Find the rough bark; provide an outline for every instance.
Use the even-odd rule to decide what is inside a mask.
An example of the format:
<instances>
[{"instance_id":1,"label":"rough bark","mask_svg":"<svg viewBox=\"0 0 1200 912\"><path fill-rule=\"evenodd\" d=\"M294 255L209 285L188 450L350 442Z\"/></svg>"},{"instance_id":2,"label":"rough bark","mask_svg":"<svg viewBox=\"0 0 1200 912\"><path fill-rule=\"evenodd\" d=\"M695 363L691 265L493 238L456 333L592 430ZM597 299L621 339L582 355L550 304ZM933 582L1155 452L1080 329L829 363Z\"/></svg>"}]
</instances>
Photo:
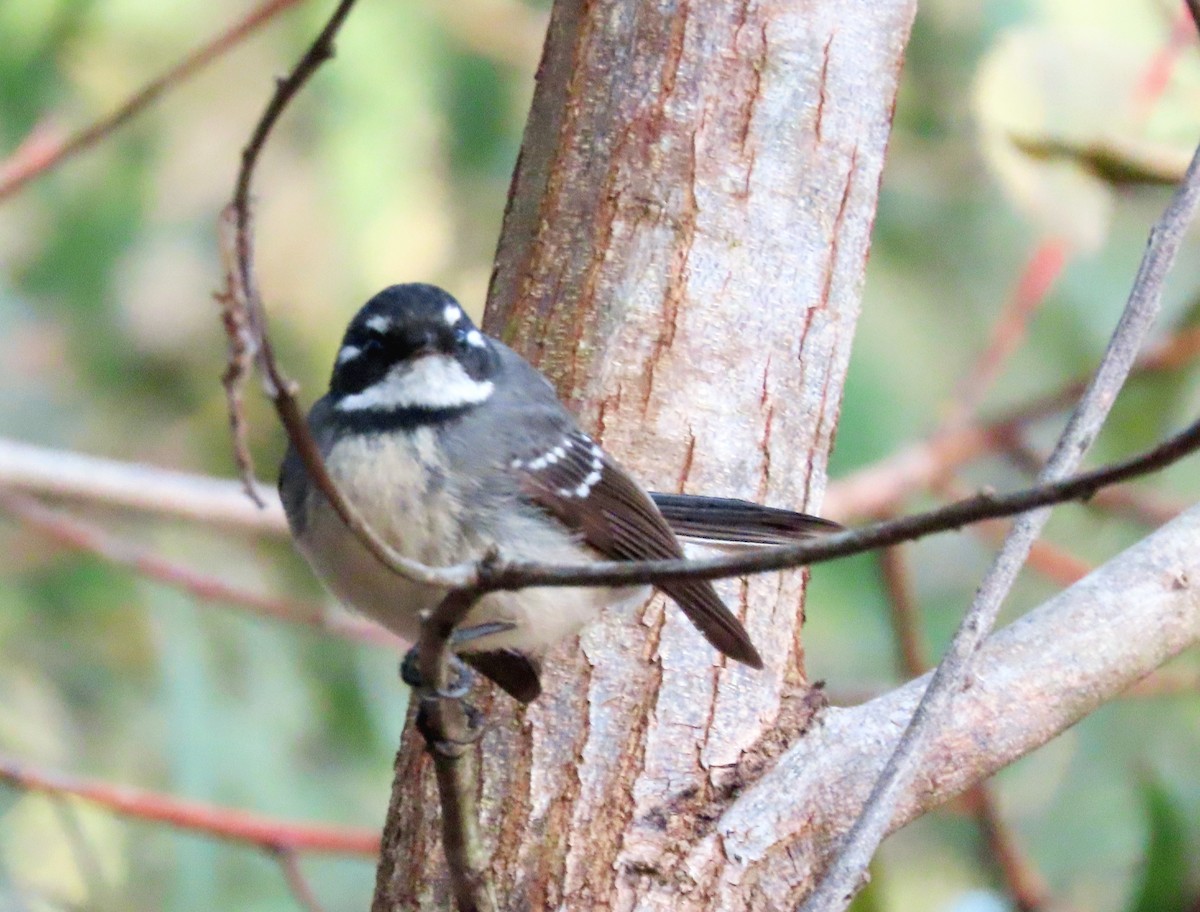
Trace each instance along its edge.
<instances>
[{"instance_id":1,"label":"rough bark","mask_svg":"<svg viewBox=\"0 0 1200 912\"><path fill-rule=\"evenodd\" d=\"M500 246L485 326L541 366L591 431L650 487L745 497L804 510L819 507L859 300L898 75L914 7L912 0L867 4L818 0L808 3L636 2L556 2ZM806 694L801 639L803 574L721 583L721 592L743 617L768 666L761 674L720 660L674 608L657 599L638 617L608 617L559 650L549 664L545 696L523 713L496 695L486 700L489 730L482 742L484 832L493 834L496 883L503 908L632 908L647 901L680 910L715 908L719 852L697 865L688 860L729 805L807 725L814 709ZM445 908L449 904L431 777L415 739L400 749L375 909ZM740 908L751 901L723 887L721 908Z\"/></svg>"}]
</instances>

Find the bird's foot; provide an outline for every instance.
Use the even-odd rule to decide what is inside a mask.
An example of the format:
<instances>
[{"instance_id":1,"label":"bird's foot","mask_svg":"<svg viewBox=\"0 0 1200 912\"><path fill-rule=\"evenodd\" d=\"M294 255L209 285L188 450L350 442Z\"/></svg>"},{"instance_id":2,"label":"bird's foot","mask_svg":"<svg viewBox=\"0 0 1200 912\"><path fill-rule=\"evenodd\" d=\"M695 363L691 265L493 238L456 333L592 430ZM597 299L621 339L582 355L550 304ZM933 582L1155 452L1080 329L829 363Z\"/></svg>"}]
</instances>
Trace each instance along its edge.
<instances>
[{"instance_id":1,"label":"bird's foot","mask_svg":"<svg viewBox=\"0 0 1200 912\"><path fill-rule=\"evenodd\" d=\"M458 757L481 737L483 730L483 715L475 707L464 701L459 701L450 706L433 696L421 698L415 722L418 730L424 739L429 750L448 757Z\"/></svg>"},{"instance_id":2,"label":"bird's foot","mask_svg":"<svg viewBox=\"0 0 1200 912\"><path fill-rule=\"evenodd\" d=\"M421 675L418 649L414 646L407 651L400 667L400 673L402 680L416 691L422 700L429 699L463 699L469 692L474 680L474 672L453 653L449 657L451 680L448 688L438 691L427 687Z\"/></svg>"}]
</instances>

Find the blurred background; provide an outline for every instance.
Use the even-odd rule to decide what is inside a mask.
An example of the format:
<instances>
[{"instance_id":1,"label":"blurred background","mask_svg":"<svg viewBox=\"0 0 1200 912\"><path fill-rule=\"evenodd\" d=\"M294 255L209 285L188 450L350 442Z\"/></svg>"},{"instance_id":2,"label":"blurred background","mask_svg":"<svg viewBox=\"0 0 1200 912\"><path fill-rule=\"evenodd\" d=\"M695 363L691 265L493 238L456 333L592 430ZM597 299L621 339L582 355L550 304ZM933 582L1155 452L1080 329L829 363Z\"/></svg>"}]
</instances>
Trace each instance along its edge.
<instances>
[{"instance_id":1,"label":"blurred background","mask_svg":"<svg viewBox=\"0 0 1200 912\"><path fill-rule=\"evenodd\" d=\"M1093 367L1124 301L1147 235L1200 136L1200 45L1182 7L1156 0L1104 5L1073 0L926 0L918 13L903 80L831 479L845 479L965 417L959 408L1003 312L1024 301L1029 332L966 416L1002 416L1060 388ZM56 543L0 503L0 759L279 818L379 829L405 706L393 650L249 615ZM332 3L281 3L269 22L92 149L0 200L0 438L223 477L233 474L222 389L226 345L211 296L221 283L215 220L230 195L239 152L271 89L320 26ZM345 320L370 293L397 280L441 283L477 313L482 304L549 3L496 0L360 2L327 65L286 116L257 175L258 267L281 359L309 400L322 390ZM997 776L991 796L1007 835L1052 909L1196 911L1200 899L1200 662L1193 649L1149 683ZM299 898L269 853L0 784L0 909L295 909ZM0 7L0 185L37 152L104 114L254 8L244 0L174 0L169 13L147 0L46 0ZM864 556L814 570L805 639L810 673L837 703L862 699L907 678L878 556ZM968 806L932 813L886 842L859 910L1004 910L1019 906ZM313 606L326 597L280 537L223 531L92 507L72 512L124 541L252 591ZM1073 506L1057 510L1039 566L1027 570L1005 609L1008 621L1148 532L1157 518L1190 504L1200 475L1193 459L1138 485L1125 510ZM939 654L995 548L987 532L930 538L899 555L928 658ZM1132 380L1096 449L1092 464L1146 447L1197 414L1200 398L1194 348L1181 345L1169 367ZM913 491L896 505L915 510L957 490L1024 484L1028 462L1052 441L1062 416L1028 425L1018 447L946 472L934 491ZM298 868L323 909L364 909L375 884L370 858L303 854ZM1194 339L1200 270L1193 237L1171 279L1157 340ZM269 484L282 450L283 432L251 386L252 449Z\"/></svg>"}]
</instances>

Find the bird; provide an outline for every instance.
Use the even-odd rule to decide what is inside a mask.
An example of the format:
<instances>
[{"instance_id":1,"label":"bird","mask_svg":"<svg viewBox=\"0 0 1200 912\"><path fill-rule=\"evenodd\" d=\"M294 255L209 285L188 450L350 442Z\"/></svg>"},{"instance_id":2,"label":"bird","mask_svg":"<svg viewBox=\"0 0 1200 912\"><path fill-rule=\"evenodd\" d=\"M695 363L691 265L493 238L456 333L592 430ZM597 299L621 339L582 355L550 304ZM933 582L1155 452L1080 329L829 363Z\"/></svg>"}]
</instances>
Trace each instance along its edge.
<instances>
[{"instance_id":1,"label":"bird","mask_svg":"<svg viewBox=\"0 0 1200 912\"><path fill-rule=\"evenodd\" d=\"M842 528L829 520L733 498L649 493L580 426L543 375L505 344L480 332L454 296L430 284L391 285L368 300L350 321L336 356L328 392L312 405L307 423L333 482L383 540L402 555L433 567L479 559L497 548L506 558L559 564L682 558L681 536L725 547L789 543ZM450 640L455 656L526 704L540 696L542 659L553 644L578 631L605 608L645 601L650 586L544 588L489 592L478 600ZM310 479L293 445L280 466L279 490L295 544L319 577L339 600L413 643L418 639L421 621L440 602L445 590L407 580L386 567L352 534ZM761 670L762 660L744 627L706 580L686 579L659 584L713 648L739 663Z\"/></svg>"}]
</instances>

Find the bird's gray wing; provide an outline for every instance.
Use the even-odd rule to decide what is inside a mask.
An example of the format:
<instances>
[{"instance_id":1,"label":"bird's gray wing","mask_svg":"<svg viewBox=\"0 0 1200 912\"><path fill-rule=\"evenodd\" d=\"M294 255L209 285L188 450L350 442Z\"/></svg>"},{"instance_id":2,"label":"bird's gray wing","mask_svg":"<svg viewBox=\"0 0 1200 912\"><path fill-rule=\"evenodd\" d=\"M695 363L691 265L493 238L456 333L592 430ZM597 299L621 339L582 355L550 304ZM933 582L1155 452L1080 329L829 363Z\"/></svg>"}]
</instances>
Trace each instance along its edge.
<instances>
[{"instance_id":1,"label":"bird's gray wing","mask_svg":"<svg viewBox=\"0 0 1200 912\"><path fill-rule=\"evenodd\" d=\"M608 558L628 560L672 559L684 556L679 542L649 495L587 435L573 426L556 438L539 437L540 447L513 458L510 466L518 475L522 492L530 501L551 514L590 546ZM689 619L713 646L733 659L756 668L762 668L761 659L739 619L731 613L707 580L678 580L659 585L677 603Z\"/></svg>"}]
</instances>

